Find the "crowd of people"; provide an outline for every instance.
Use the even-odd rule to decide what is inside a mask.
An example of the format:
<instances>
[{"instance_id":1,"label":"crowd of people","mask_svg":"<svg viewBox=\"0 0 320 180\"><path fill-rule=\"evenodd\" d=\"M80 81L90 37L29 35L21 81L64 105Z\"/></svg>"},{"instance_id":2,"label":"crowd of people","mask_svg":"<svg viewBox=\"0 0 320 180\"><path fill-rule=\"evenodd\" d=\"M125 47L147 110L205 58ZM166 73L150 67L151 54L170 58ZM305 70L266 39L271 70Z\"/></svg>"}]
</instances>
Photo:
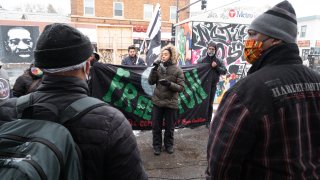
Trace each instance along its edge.
<instances>
[{"instance_id":1,"label":"crowd of people","mask_svg":"<svg viewBox=\"0 0 320 180\"><path fill-rule=\"evenodd\" d=\"M209 129L209 134L207 148L207 167L205 171L206 179L319 179L320 173L320 167L319 156L320 144L317 139L320 134L320 75L307 67L303 66L296 41L297 33L297 24L295 10L288 1L283 1L268 10L253 20L248 29L248 35L245 41L243 54L248 63L252 64L247 76L236 83L225 93L211 123L207 125ZM63 112L71 103L88 96L88 82L91 65L99 60L99 55L94 51L88 38L75 28L62 23L55 23L46 26L37 41L34 52L34 62L16 82L13 88L13 96L18 97L31 93L32 104L40 104L49 103L57 106L58 112ZM77 118L63 124L71 133L81 152L83 179L132 179L139 180L148 179L140 155L136 140L129 123L123 113L108 104L94 108ZM160 52L159 60L154 62L148 80L149 85L156 85L152 98L152 142L154 155L159 156L164 145L165 151L170 154L174 153L174 124L177 119L179 98L178 93L183 92L185 78L182 70L177 64L177 55L176 48L172 45L166 45ZM15 98L8 98L8 78L1 70L0 63L0 87L7 87L0 91L0 125L17 119L16 104L19 99ZM210 102L213 102L219 76L228 73L223 61L216 57L216 43L210 41L207 46L207 55L197 62L204 63L211 67L214 80L212 84ZM135 46L129 46L128 51L129 56L122 60L122 65L137 65L146 66L144 60L138 57ZM36 112L33 118L44 117L46 112ZM210 120L212 117L212 106L209 106ZM163 141L162 134L163 127L165 131Z\"/></svg>"}]
</instances>

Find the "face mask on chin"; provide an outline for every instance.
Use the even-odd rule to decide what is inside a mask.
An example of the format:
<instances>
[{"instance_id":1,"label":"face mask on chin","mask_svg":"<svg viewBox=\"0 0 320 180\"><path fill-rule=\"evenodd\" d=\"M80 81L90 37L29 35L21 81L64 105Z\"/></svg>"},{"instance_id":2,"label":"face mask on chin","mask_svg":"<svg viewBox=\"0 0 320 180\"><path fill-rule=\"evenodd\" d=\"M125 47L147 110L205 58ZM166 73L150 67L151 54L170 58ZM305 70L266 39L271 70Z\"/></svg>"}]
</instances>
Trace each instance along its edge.
<instances>
[{"instance_id":1,"label":"face mask on chin","mask_svg":"<svg viewBox=\"0 0 320 180\"><path fill-rule=\"evenodd\" d=\"M245 40L244 49L244 53L243 53L245 58L248 63L252 64L258 59L259 59L262 53L263 49L262 47L264 42L271 38L266 38L266 39L262 41L254 40Z\"/></svg>"},{"instance_id":2,"label":"face mask on chin","mask_svg":"<svg viewBox=\"0 0 320 180\"><path fill-rule=\"evenodd\" d=\"M86 73L87 67L86 69L86 65L84 65L84 68L83 68L86 80L86 82L88 82L90 78L90 76Z\"/></svg>"},{"instance_id":3,"label":"face mask on chin","mask_svg":"<svg viewBox=\"0 0 320 180\"><path fill-rule=\"evenodd\" d=\"M208 52L208 56L212 57L213 56L215 55L215 51L211 51L213 52Z\"/></svg>"}]
</instances>

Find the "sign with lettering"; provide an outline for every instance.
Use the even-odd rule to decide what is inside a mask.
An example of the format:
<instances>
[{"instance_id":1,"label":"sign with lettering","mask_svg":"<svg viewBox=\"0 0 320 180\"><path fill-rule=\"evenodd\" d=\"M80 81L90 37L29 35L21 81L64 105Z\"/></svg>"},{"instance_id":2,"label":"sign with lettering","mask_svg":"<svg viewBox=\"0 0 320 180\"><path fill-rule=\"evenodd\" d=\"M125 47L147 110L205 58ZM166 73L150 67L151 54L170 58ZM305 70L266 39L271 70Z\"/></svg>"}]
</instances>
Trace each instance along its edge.
<instances>
[{"instance_id":1,"label":"sign with lettering","mask_svg":"<svg viewBox=\"0 0 320 180\"><path fill-rule=\"evenodd\" d=\"M123 66L117 65L96 63L91 69L91 81L89 82L91 95L106 102L112 106L122 111L131 124L133 128L141 130L146 129L151 129L152 125L151 118L153 105L151 99L155 86L148 85L148 77L152 67L140 66ZM185 90L179 94L180 98L180 101L178 113L178 119L176 122L176 127L193 127L205 124L208 120L209 104L213 100L209 100L211 87L213 80L213 73L211 68L206 64L195 65L182 67L185 77Z\"/></svg>"},{"instance_id":2,"label":"sign with lettering","mask_svg":"<svg viewBox=\"0 0 320 180\"><path fill-rule=\"evenodd\" d=\"M298 40L297 45L298 43L298 47L310 47L310 40Z\"/></svg>"},{"instance_id":3,"label":"sign with lettering","mask_svg":"<svg viewBox=\"0 0 320 180\"><path fill-rule=\"evenodd\" d=\"M142 26L136 25L137 26L133 26L133 32L146 32L147 31L147 27L146 26Z\"/></svg>"}]
</instances>

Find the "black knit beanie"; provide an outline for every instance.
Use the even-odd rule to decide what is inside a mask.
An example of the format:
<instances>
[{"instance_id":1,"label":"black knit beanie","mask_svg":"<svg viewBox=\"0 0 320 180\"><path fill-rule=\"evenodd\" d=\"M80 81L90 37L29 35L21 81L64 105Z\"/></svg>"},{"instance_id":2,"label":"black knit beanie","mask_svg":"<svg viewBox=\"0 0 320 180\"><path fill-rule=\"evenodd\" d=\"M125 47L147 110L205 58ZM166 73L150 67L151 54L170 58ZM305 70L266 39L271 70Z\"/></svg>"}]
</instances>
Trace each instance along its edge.
<instances>
[{"instance_id":1,"label":"black knit beanie","mask_svg":"<svg viewBox=\"0 0 320 180\"><path fill-rule=\"evenodd\" d=\"M68 25L59 23L55 23L46 26L43 31L38 40L34 51L35 61L35 66L41 68L49 69L56 68L61 68L79 64L85 61L91 56L93 52L93 48L89 39L78 30Z\"/></svg>"},{"instance_id":2,"label":"black knit beanie","mask_svg":"<svg viewBox=\"0 0 320 180\"><path fill-rule=\"evenodd\" d=\"M249 28L256 31L266 35L270 37L278 39L288 43L296 43L297 31L297 23L295 11L292 6L288 1L283 1L281 2L262 14L255 19L254 19Z\"/></svg>"}]
</instances>

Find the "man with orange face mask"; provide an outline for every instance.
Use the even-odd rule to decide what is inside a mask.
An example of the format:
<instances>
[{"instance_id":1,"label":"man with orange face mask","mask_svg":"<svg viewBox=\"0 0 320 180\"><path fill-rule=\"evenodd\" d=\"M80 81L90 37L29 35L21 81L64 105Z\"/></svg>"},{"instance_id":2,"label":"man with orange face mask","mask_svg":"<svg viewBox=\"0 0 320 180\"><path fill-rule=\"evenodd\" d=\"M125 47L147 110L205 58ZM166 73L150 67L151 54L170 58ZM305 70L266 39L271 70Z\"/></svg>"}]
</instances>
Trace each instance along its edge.
<instances>
[{"instance_id":1,"label":"man with orange face mask","mask_svg":"<svg viewBox=\"0 0 320 180\"><path fill-rule=\"evenodd\" d=\"M320 134L320 75L303 65L296 42L297 28L296 14L291 4L287 1L283 1L257 17L250 26L248 32L248 38L245 42L244 55L248 62L252 64L247 76L236 84L225 93L210 128L210 132L207 149L208 166L206 172L206 179L263 179L267 180L298 179L320 179L319 153L320 145L318 138Z\"/></svg>"}]
</instances>

